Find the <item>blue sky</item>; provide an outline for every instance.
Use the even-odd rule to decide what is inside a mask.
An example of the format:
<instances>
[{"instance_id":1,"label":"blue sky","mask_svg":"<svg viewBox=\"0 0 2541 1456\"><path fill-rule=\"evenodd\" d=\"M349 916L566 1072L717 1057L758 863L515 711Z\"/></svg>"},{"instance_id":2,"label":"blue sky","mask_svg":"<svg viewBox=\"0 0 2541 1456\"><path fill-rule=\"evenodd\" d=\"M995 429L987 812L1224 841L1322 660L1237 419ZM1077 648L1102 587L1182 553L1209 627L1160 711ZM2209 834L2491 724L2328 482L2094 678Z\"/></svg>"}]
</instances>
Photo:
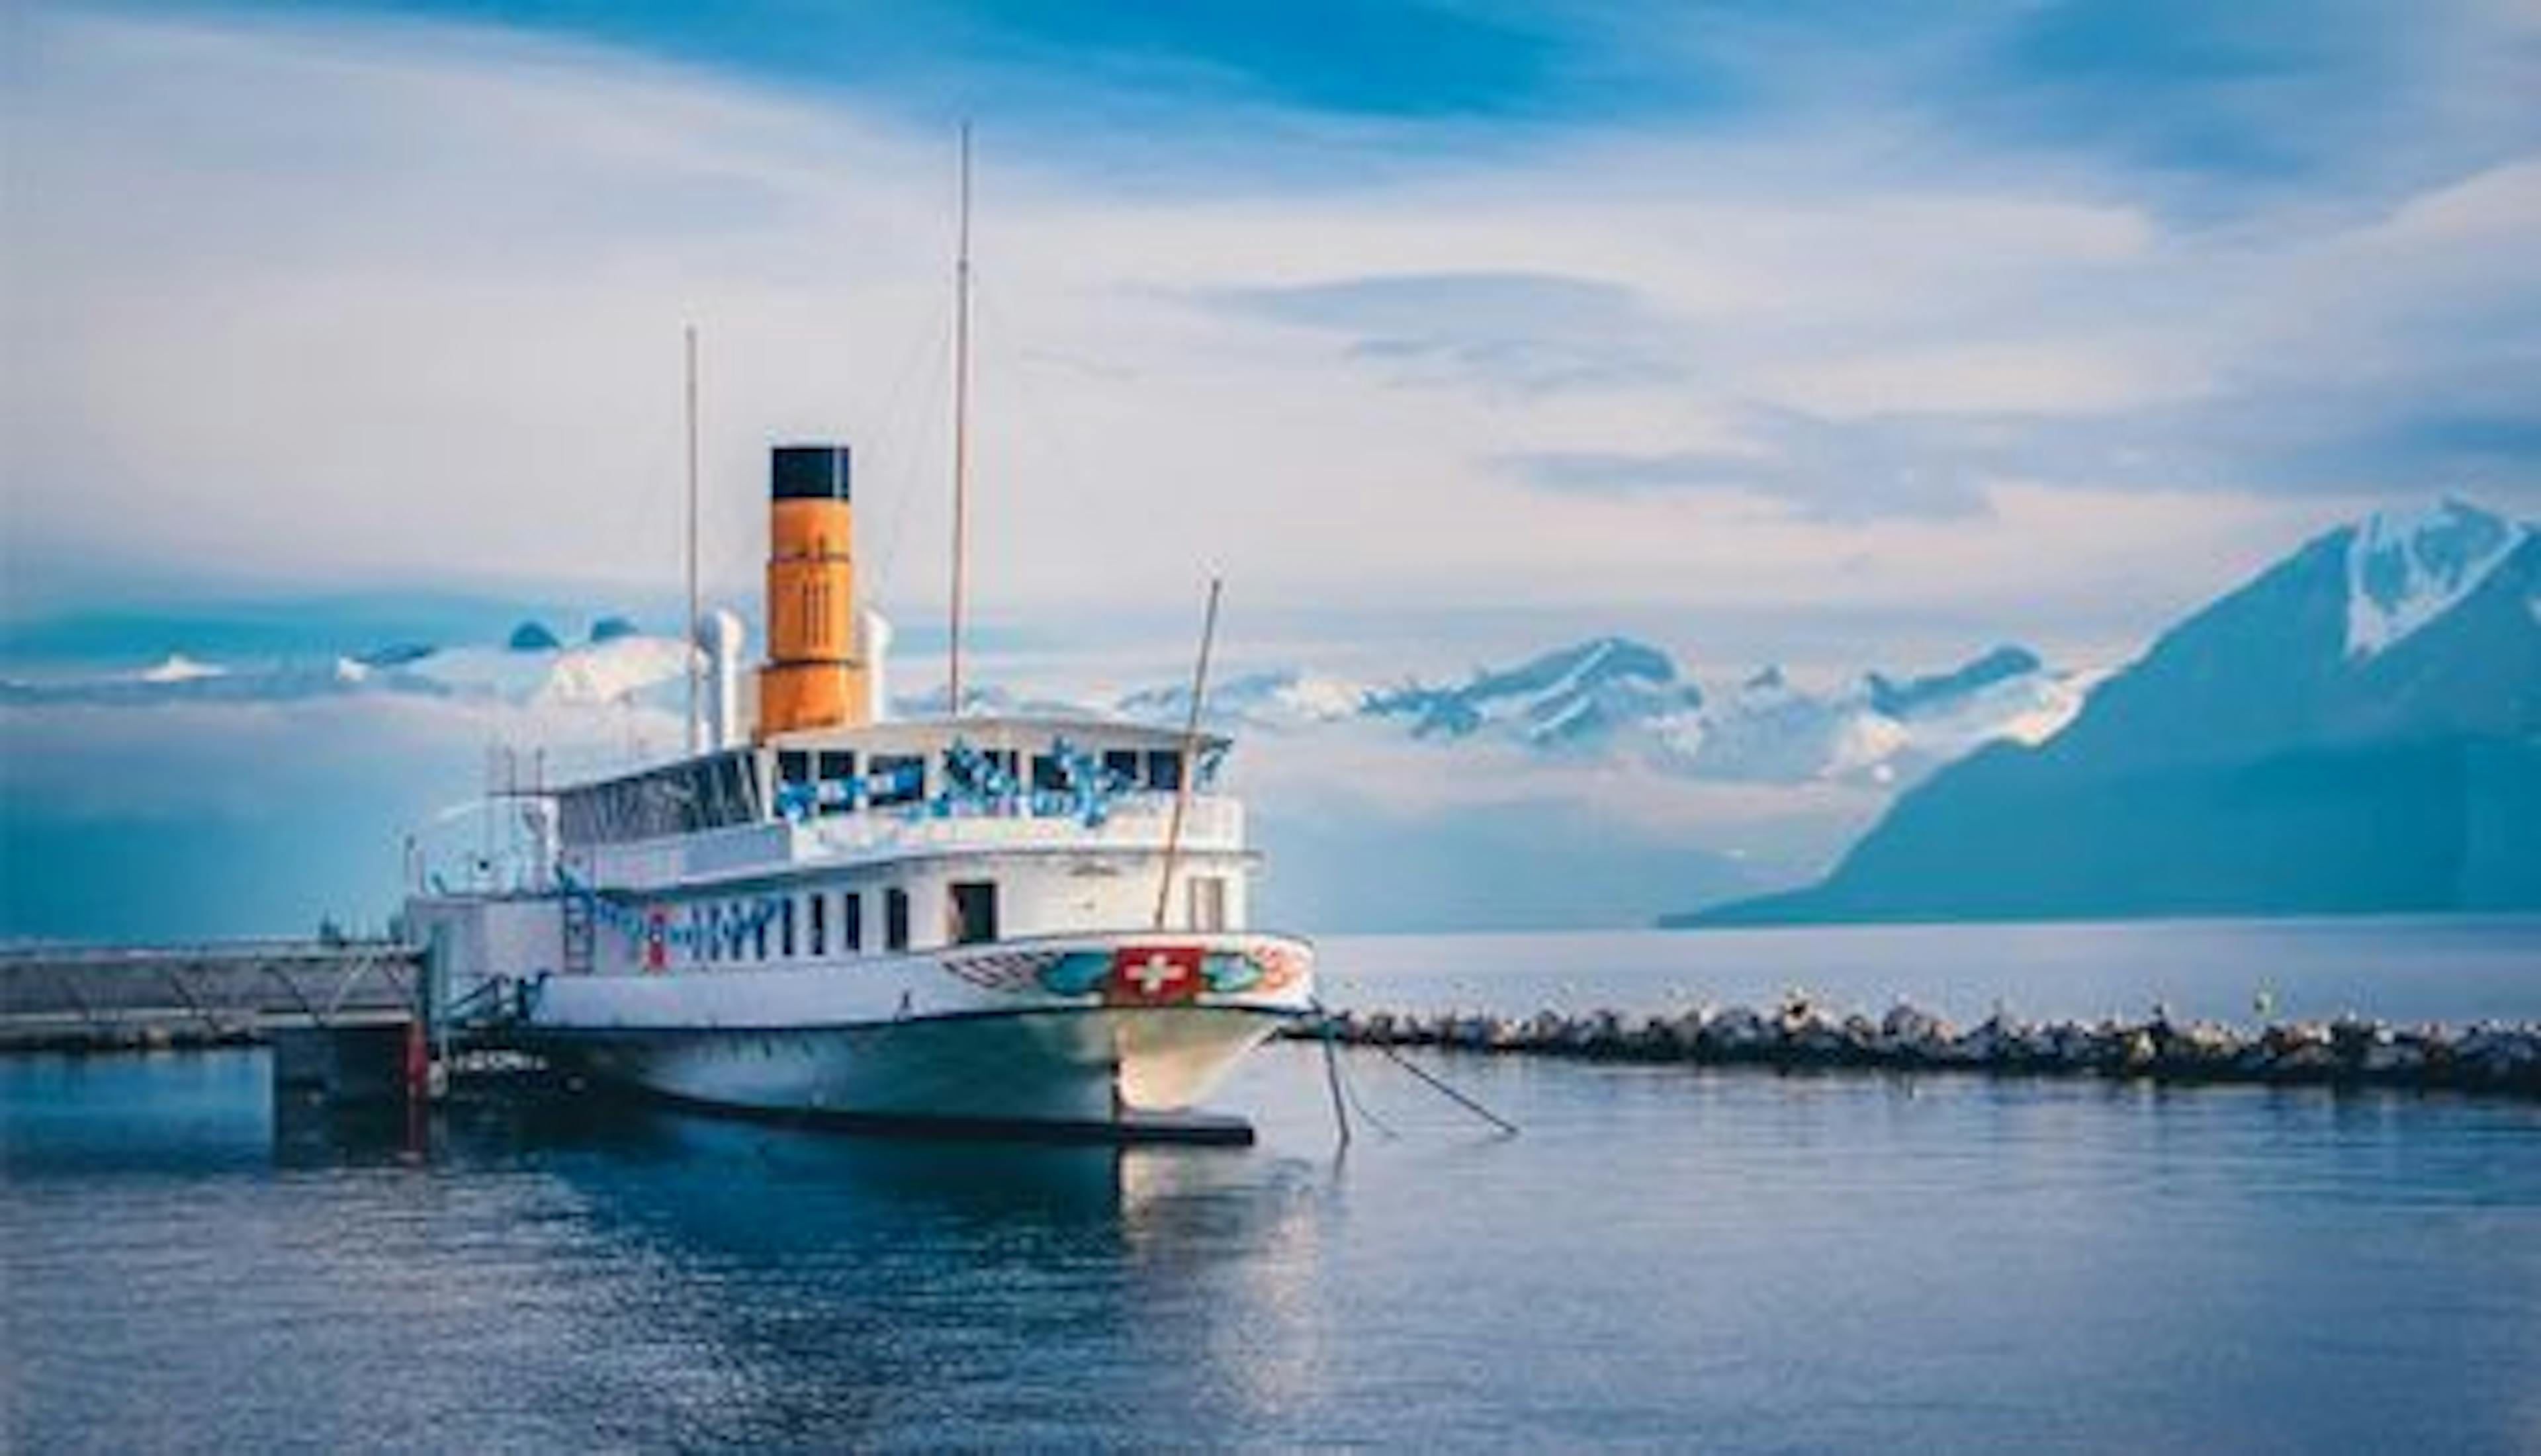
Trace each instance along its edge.
<instances>
[{"instance_id":1,"label":"blue sky","mask_svg":"<svg viewBox=\"0 0 2541 1456\"><path fill-rule=\"evenodd\" d=\"M680 327L705 337L708 591L745 608L757 598L764 446L779 437L855 443L867 582L921 653L941 604L952 126L974 117L980 134L980 601L996 670L1036 683L1140 677L1180 659L1202 577L1230 578L1234 661L1440 675L1606 630L1648 637L1706 672L1929 670L2016 640L2065 664L2102 666L2307 536L2381 504L2452 494L2541 517L2541 15L2530 2L1644 4L1616 0L1293 0L1289 3L84 4L30 0L0 19L0 315L12 344L0 381L7 672L139 666L170 651L248 656L485 633L514 614L663 616L678 589ZM4 707L13 795L101 845L128 803L85 804L91 743L148 754L148 735ZM441 763L465 763L486 728L449 721Z\"/></svg>"}]
</instances>

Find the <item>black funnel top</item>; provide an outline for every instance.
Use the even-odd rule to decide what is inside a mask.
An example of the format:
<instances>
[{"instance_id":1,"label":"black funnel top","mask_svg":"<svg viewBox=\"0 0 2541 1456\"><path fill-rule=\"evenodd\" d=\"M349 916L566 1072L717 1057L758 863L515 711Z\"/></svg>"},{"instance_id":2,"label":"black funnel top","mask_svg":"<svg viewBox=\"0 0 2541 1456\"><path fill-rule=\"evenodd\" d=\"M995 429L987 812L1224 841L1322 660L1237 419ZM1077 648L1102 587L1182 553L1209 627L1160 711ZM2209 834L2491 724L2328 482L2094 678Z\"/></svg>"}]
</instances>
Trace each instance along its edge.
<instances>
[{"instance_id":1,"label":"black funnel top","mask_svg":"<svg viewBox=\"0 0 2541 1456\"><path fill-rule=\"evenodd\" d=\"M851 500L850 448L845 446L819 445L815 446L779 446L772 450L771 472L771 500Z\"/></svg>"}]
</instances>

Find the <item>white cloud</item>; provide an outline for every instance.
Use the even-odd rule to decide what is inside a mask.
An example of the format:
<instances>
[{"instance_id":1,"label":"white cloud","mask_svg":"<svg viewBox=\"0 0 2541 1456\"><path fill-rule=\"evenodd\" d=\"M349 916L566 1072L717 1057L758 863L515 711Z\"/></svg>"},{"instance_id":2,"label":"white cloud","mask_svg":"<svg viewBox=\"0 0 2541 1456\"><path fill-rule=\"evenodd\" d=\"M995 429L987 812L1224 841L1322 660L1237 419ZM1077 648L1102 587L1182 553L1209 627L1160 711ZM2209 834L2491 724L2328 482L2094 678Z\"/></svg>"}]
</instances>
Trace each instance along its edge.
<instances>
[{"instance_id":1,"label":"white cloud","mask_svg":"<svg viewBox=\"0 0 2541 1456\"><path fill-rule=\"evenodd\" d=\"M1181 622L1202 575L1223 570L1255 610L1524 605L1619 613L1959 607L1986 638L2049 617L2104 642L2156 627L2150 608L2210 595L2253 534L2285 540L2350 502L2285 501L2165 432L2192 406L2299 436L2310 382L2397 379L2448 347L2410 320L2530 294L2504 259L2531 200L2528 162L2431 195L2352 237L2297 213L2240 230L2180 231L2121 176L1884 139L1866 135L1578 137L1407 166L1383 185L1217 177L1129 190L1066 164L1029 135L982 138L979 605L990 619L1046 621L1096 610ZM678 580L679 325L705 328L709 575L719 596L757 595L763 446L774 438L848 437L859 447L863 564L903 622L931 620L940 589L950 143L866 108L505 35L399 26L175 22L38 15L5 96L16 206L6 218L10 353L0 397L14 567L111 550L254 581L489 580L666 588ZM1599 500L1522 488L1495 463L1534 453L1745 451L1779 480ZM1395 280L1443 277L1550 279L1543 306L1366 308ZM1871 427L1812 456L1805 432L1757 433L1759 413ZM1329 305L1310 319L1224 305L1278 289Z\"/></svg>"}]
</instances>

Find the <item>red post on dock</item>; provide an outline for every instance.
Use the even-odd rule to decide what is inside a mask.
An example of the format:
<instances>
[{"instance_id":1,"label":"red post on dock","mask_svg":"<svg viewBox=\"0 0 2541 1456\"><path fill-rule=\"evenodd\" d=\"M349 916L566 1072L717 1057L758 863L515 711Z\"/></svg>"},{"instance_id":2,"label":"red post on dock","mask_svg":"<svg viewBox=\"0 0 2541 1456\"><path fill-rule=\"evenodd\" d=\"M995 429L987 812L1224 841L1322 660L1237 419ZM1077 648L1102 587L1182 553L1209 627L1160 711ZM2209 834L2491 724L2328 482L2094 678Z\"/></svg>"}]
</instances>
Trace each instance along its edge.
<instances>
[{"instance_id":1,"label":"red post on dock","mask_svg":"<svg viewBox=\"0 0 2541 1456\"><path fill-rule=\"evenodd\" d=\"M428 1099L430 1063L429 1048L425 1030L420 1018L406 1022L403 1061L403 1081L404 1093L409 1105L420 1105Z\"/></svg>"}]
</instances>

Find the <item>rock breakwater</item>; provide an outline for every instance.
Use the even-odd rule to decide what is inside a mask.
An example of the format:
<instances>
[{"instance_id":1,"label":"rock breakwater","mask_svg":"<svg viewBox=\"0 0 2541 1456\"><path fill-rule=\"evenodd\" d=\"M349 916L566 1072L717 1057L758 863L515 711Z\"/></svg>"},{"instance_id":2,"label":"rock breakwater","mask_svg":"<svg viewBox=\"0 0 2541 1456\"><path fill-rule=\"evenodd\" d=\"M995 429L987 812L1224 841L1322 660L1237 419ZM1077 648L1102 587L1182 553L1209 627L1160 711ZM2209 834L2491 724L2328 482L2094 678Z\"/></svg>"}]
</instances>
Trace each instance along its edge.
<instances>
[{"instance_id":1,"label":"rock breakwater","mask_svg":"<svg viewBox=\"0 0 2541 1456\"><path fill-rule=\"evenodd\" d=\"M2280 1022L2253 1029L2205 1020L2181 1020L2158 1008L2145 1019L2028 1021L2000 1011L1966 1029L1904 1003L1881 1015L1836 1010L1797 993L1773 1009L1706 1006L1671 1014L1543 1010L1522 1019L1493 1014L1342 1010L1291 1031L1298 1037L1330 1036L1344 1044L1641 1063L2135 1077L2183 1082L2317 1083L2431 1088L2541 1098L2541 1024L2401 1025L2357 1017Z\"/></svg>"}]
</instances>

